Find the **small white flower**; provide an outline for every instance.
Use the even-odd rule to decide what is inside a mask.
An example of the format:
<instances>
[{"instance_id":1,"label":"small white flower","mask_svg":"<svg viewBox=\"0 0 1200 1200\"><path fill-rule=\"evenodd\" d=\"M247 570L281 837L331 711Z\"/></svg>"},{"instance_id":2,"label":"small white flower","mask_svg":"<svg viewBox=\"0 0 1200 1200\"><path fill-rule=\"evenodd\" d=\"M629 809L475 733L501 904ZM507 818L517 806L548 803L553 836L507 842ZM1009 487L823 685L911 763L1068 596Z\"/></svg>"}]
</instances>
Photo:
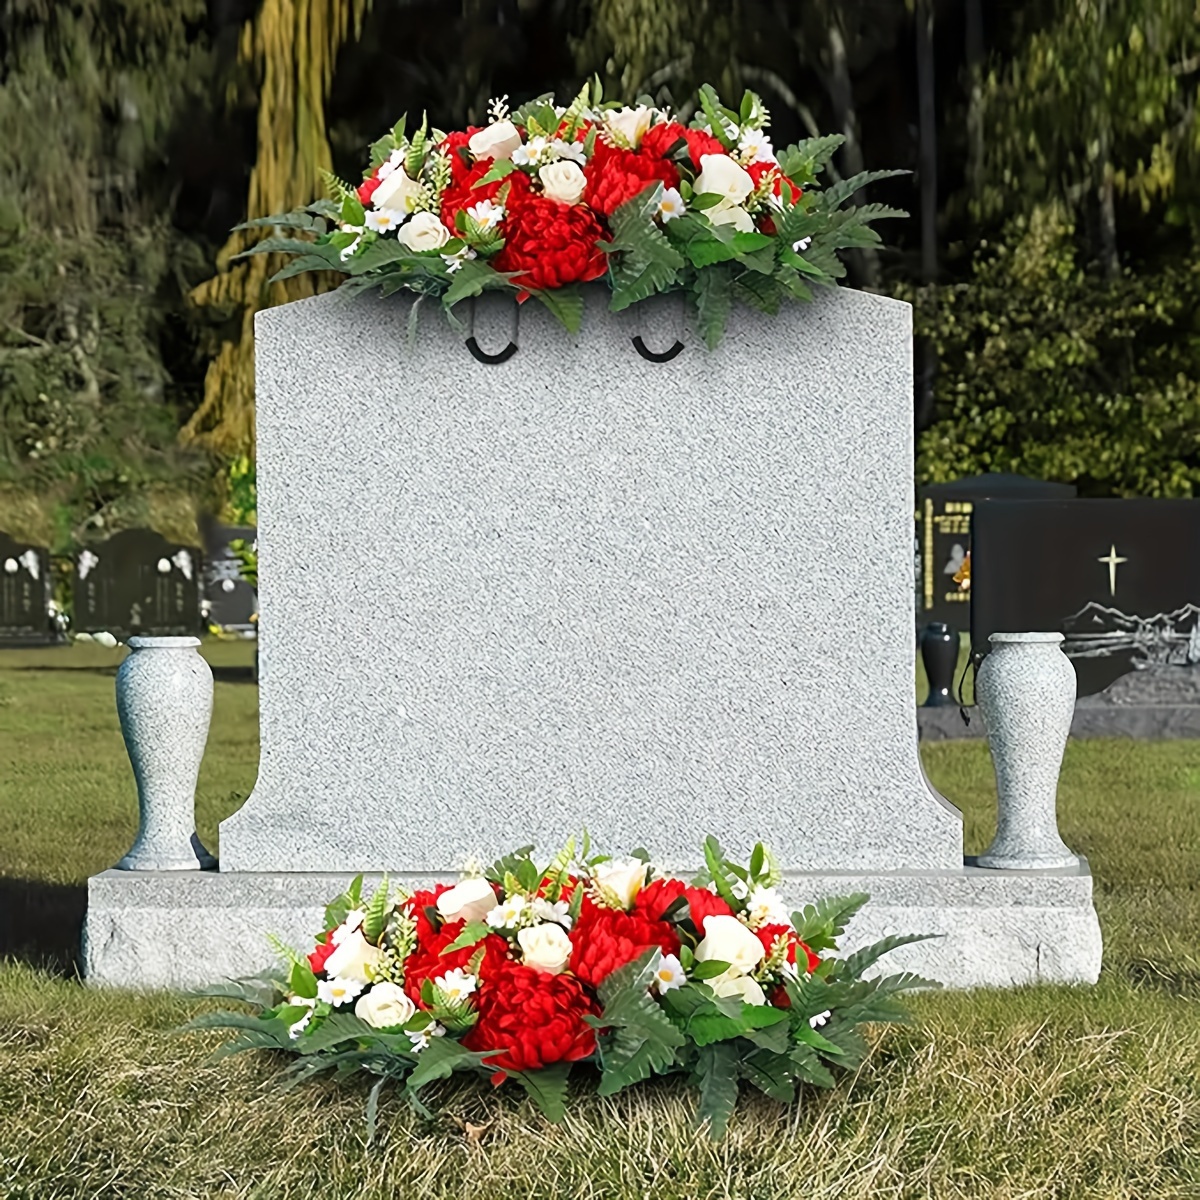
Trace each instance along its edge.
<instances>
[{"instance_id":1,"label":"small white flower","mask_svg":"<svg viewBox=\"0 0 1200 1200\"><path fill-rule=\"evenodd\" d=\"M335 977L331 979L319 980L317 984L318 992L318 999L328 1003L335 1007L343 1006L355 1000L362 992L365 986L363 981Z\"/></svg>"},{"instance_id":2,"label":"small white flower","mask_svg":"<svg viewBox=\"0 0 1200 1200\"><path fill-rule=\"evenodd\" d=\"M536 164L549 155L549 141L546 137L538 135L528 139L528 141L514 150L511 156L511 160L515 165L522 166Z\"/></svg>"},{"instance_id":3,"label":"small white flower","mask_svg":"<svg viewBox=\"0 0 1200 1200\"><path fill-rule=\"evenodd\" d=\"M666 187L663 192L659 205L658 214L661 220L665 223L686 213L686 206L679 191L672 187Z\"/></svg>"},{"instance_id":4,"label":"small white flower","mask_svg":"<svg viewBox=\"0 0 1200 1200\"><path fill-rule=\"evenodd\" d=\"M771 141L762 129L745 129L738 142L739 156L745 166L754 163L776 163L777 161Z\"/></svg>"},{"instance_id":5,"label":"small white flower","mask_svg":"<svg viewBox=\"0 0 1200 1200\"><path fill-rule=\"evenodd\" d=\"M586 155L582 143L576 142L570 142L557 138L550 142L548 149L550 157L554 159L567 159L575 162L581 167L586 165Z\"/></svg>"},{"instance_id":6,"label":"small white flower","mask_svg":"<svg viewBox=\"0 0 1200 1200\"><path fill-rule=\"evenodd\" d=\"M780 972L785 978L798 983L800 976L799 968L796 963L785 959L780 965Z\"/></svg>"},{"instance_id":7,"label":"small white flower","mask_svg":"<svg viewBox=\"0 0 1200 1200\"><path fill-rule=\"evenodd\" d=\"M530 912L541 923L556 923L569 930L572 925L568 902L561 900L552 903L544 898L540 897L533 900L530 905Z\"/></svg>"},{"instance_id":8,"label":"small white flower","mask_svg":"<svg viewBox=\"0 0 1200 1200\"><path fill-rule=\"evenodd\" d=\"M484 199L471 206L466 210L467 214L479 224L481 228L486 230L494 228L499 225L505 215L505 208L489 199Z\"/></svg>"},{"instance_id":9,"label":"small white flower","mask_svg":"<svg viewBox=\"0 0 1200 1200\"><path fill-rule=\"evenodd\" d=\"M366 227L377 234L383 235L397 228L405 220L404 215L388 209L368 210L364 219Z\"/></svg>"},{"instance_id":10,"label":"small white flower","mask_svg":"<svg viewBox=\"0 0 1200 1200\"><path fill-rule=\"evenodd\" d=\"M341 250L340 255L341 262L347 261L359 249L361 239L356 237L353 242Z\"/></svg>"},{"instance_id":11,"label":"small white flower","mask_svg":"<svg viewBox=\"0 0 1200 1200\"><path fill-rule=\"evenodd\" d=\"M740 900L745 900L749 894L749 888L745 881L736 878L731 885L731 890L734 896Z\"/></svg>"},{"instance_id":12,"label":"small white flower","mask_svg":"<svg viewBox=\"0 0 1200 1200\"><path fill-rule=\"evenodd\" d=\"M831 1010L825 1010L824 1012L816 1015L809 1018L810 1027L814 1030L824 1026L827 1022L831 1015Z\"/></svg>"},{"instance_id":13,"label":"small white flower","mask_svg":"<svg viewBox=\"0 0 1200 1200\"><path fill-rule=\"evenodd\" d=\"M434 979L433 983L444 995L447 1003L452 1004L462 1001L477 990L477 980L475 976L465 972L460 968L456 968L443 975Z\"/></svg>"},{"instance_id":14,"label":"small white flower","mask_svg":"<svg viewBox=\"0 0 1200 1200\"><path fill-rule=\"evenodd\" d=\"M515 928L522 918L527 903L524 896L517 894L492 909L487 915L486 920L488 924L494 928Z\"/></svg>"},{"instance_id":15,"label":"small white flower","mask_svg":"<svg viewBox=\"0 0 1200 1200\"><path fill-rule=\"evenodd\" d=\"M316 998L308 998L296 996L289 996L287 1003L291 1006L303 1006L307 1008L306 1013L289 1027L289 1039L294 1040L298 1039L301 1034L311 1021L316 1002Z\"/></svg>"},{"instance_id":16,"label":"small white flower","mask_svg":"<svg viewBox=\"0 0 1200 1200\"><path fill-rule=\"evenodd\" d=\"M757 929L765 925L788 924L788 914L775 888L755 887L748 894L745 918L750 928Z\"/></svg>"},{"instance_id":17,"label":"small white flower","mask_svg":"<svg viewBox=\"0 0 1200 1200\"><path fill-rule=\"evenodd\" d=\"M330 939L333 945L338 946L350 934L361 927L365 914L364 910L356 909L350 911L342 924L333 931Z\"/></svg>"},{"instance_id":18,"label":"small white flower","mask_svg":"<svg viewBox=\"0 0 1200 1200\"><path fill-rule=\"evenodd\" d=\"M460 250L452 254L445 254L441 255L449 273L453 273L460 269L464 262L477 258L477 252L469 246L463 246Z\"/></svg>"},{"instance_id":19,"label":"small white flower","mask_svg":"<svg viewBox=\"0 0 1200 1200\"><path fill-rule=\"evenodd\" d=\"M681 987L686 981L686 977L679 959L674 954L664 954L661 959L659 964L654 973L654 980L652 985L660 995L668 991Z\"/></svg>"},{"instance_id":20,"label":"small white flower","mask_svg":"<svg viewBox=\"0 0 1200 1200\"><path fill-rule=\"evenodd\" d=\"M411 1042L415 1052L419 1053L430 1045L430 1038L444 1036L446 1030L440 1024L433 1022L423 1029L412 1031L404 1031Z\"/></svg>"},{"instance_id":21,"label":"small white flower","mask_svg":"<svg viewBox=\"0 0 1200 1200\"><path fill-rule=\"evenodd\" d=\"M811 235L800 239L793 243L792 249L797 254L801 253L808 248L812 241Z\"/></svg>"}]
</instances>

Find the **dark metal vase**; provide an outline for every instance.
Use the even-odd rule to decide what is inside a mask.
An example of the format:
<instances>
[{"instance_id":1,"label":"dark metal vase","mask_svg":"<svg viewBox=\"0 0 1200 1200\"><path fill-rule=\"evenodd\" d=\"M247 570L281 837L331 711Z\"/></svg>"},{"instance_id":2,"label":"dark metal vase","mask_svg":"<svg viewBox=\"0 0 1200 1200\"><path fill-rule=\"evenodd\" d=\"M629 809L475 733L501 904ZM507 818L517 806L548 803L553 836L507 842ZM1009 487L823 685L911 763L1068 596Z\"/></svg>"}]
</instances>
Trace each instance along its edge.
<instances>
[{"instance_id":1,"label":"dark metal vase","mask_svg":"<svg viewBox=\"0 0 1200 1200\"><path fill-rule=\"evenodd\" d=\"M955 702L952 693L954 672L957 664L959 652L959 639L957 634L947 623L933 622L926 627L921 637L920 644L922 659L929 683L929 694L923 706L928 707L952 706Z\"/></svg>"}]
</instances>

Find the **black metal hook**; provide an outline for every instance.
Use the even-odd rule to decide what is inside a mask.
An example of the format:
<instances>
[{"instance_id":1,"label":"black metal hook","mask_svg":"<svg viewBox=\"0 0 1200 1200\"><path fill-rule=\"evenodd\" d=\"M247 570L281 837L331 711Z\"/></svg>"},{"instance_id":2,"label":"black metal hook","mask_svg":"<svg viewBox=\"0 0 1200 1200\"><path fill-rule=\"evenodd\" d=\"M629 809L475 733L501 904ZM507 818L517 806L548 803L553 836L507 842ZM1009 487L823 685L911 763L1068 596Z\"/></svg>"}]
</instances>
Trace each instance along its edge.
<instances>
[{"instance_id":1,"label":"black metal hook","mask_svg":"<svg viewBox=\"0 0 1200 1200\"><path fill-rule=\"evenodd\" d=\"M484 351L478 344L473 335L466 339L465 345L469 351L479 362L487 364L498 364L506 362L517 352L518 346L510 340L506 348L494 354Z\"/></svg>"},{"instance_id":2,"label":"black metal hook","mask_svg":"<svg viewBox=\"0 0 1200 1200\"><path fill-rule=\"evenodd\" d=\"M640 335L632 337L632 344L641 357L648 361L659 363L669 362L685 349L683 343L677 339L671 347L665 351L655 352L648 349Z\"/></svg>"}]
</instances>

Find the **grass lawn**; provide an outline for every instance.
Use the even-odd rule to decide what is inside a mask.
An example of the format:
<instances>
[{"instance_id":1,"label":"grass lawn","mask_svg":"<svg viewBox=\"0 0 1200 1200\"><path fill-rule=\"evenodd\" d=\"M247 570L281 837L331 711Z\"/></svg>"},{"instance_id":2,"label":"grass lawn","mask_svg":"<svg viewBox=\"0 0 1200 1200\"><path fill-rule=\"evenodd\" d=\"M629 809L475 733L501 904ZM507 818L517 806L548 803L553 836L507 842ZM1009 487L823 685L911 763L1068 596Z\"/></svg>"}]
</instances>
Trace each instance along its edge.
<instances>
[{"instance_id":1,"label":"grass lawn","mask_svg":"<svg viewBox=\"0 0 1200 1200\"><path fill-rule=\"evenodd\" d=\"M550 1126L520 1096L457 1085L443 1092L444 1117L424 1123L384 1094L377 1145L364 1145L365 1088L320 1084L281 1094L270 1061L246 1057L205 1065L220 1037L172 1033L198 1005L173 996L85 991L71 975L87 876L116 862L136 833L136 796L114 709L112 677L124 651L81 647L0 653L0 1195L8 1200L102 1197L374 1198L390 1196L493 1200L656 1197L662 1200L931 1197L1104 1197L1151 1200L1200 1196L1200 743L1079 742L1069 745L1059 797L1064 840L1091 859L1105 944L1105 969L1097 988L1045 987L921 995L910 1000L917 1024L877 1029L869 1062L831 1094L812 1092L788 1112L746 1091L726 1141L714 1146L691 1129L691 1096L666 1084L644 1086L614 1100L597 1100L581 1081L567 1122ZM253 785L257 753L257 689L249 682L249 645L211 642L204 648L217 676L214 721L197 798L199 834L214 851L218 821L238 807ZM964 811L967 853L982 851L994 831L994 784L982 742L925 746L925 767L937 787Z\"/></svg>"}]
</instances>

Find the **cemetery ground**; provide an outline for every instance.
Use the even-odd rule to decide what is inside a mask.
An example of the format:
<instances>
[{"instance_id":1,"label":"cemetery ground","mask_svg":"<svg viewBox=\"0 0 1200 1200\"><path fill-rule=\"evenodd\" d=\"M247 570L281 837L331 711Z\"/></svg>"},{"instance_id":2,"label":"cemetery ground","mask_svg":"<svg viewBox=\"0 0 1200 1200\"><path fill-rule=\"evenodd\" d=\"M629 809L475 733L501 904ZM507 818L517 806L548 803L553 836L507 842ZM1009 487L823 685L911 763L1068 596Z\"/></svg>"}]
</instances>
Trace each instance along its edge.
<instances>
[{"instance_id":1,"label":"cemetery ground","mask_svg":"<svg viewBox=\"0 0 1200 1200\"><path fill-rule=\"evenodd\" d=\"M0 652L0 1188L3 1197L43 1200L72 1197L345 1197L596 1198L764 1200L768 1197L1200 1197L1200 744L1189 742L1072 741L1067 752L1058 806L1064 839L1091 860L1105 942L1103 975L1095 988L1056 986L920 995L909 1000L916 1024L872 1030L873 1053L859 1073L787 1110L745 1089L727 1139L716 1146L691 1129L692 1096L673 1083L651 1083L609 1101L591 1096L581 1070L566 1123L550 1126L514 1088L495 1093L475 1080L439 1093L440 1118L421 1121L385 1092L377 1144L365 1144L365 1087L321 1083L282 1093L273 1062L252 1055L206 1064L221 1036L173 1032L204 1003L174 996L86 990L72 974L87 876L117 861L136 832L136 798L113 702L113 675L125 651L78 647ZM241 803L255 780L258 694L250 679L250 644L210 641L203 648L217 678L213 724L197 797L199 833L215 851L218 822ZM966 852L982 851L994 830L994 783L984 742L927 745L922 754L931 780L964 812Z\"/></svg>"}]
</instances>

